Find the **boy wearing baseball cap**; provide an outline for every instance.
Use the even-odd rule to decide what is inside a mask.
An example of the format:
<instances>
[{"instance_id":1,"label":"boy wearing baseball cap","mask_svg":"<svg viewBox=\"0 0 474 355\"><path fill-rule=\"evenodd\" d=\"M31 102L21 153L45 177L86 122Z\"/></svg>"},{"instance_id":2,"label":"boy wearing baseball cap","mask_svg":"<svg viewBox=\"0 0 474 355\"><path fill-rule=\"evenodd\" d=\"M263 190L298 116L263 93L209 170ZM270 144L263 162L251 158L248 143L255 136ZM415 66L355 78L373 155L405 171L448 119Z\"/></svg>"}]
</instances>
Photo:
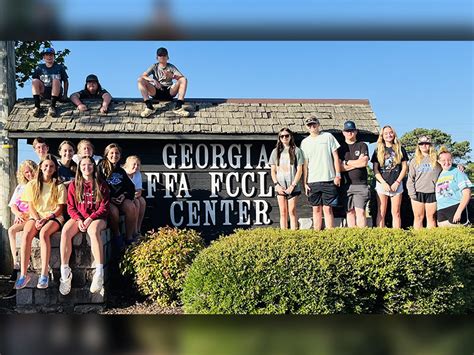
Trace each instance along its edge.
<instances>
[{"instance_id":1,"label":"boy wearing baseball cap","mask_svg":"<svg viewBox=\"0 0 474 355\"><path fill-rule=\"evenodd\" d=\"M174 65L168 62L169 58L167 49L162 47L157 50L157 58L158 62L149 67L138 79L138 87L142 96L146 106L143 112L140 113L141 117L148 117L156 111L152 104L152 99L166 101L172 101L174 96L178 95L178 97L175 108L173 112L183 117L187 117L191 114L186 110L190 107L184 105L184 97L186 93L187 85L187 79Z\"/></svg>"},{"instance_id":2,"label":"boy wearing baseball cap","mask_svg":"<svg viewBox=\"0 0 474 355\"><path fill-rule=\"evenodd\" d=\"M349 120L344 123L342 132L345 139L338 151L339 155L341 172L342 172L342 196L344 201L344 205L346 212L346 219L348 227L367 227L367 222L365 211L366 207L370 197L367 168L369 159L368 154L368 145L356 139L358 131L354 122Z\"/></svg>"},{"instance_id":3,"label":"boy wearing baseball cap","mask_svg":"<svg viewBox=\"0 0 474 355\"><path fill-rule=\"evenodd\" d=\"M42 111L40 106L41 98L51 99L51 104L48 110L48 115L52 117L56 117L56 103L62 94L67 98L68 84L68 76L64 65L55 63L55 50L52 48L46 48L42 51L44 63L38 65L35 70L32 76L32 90L35 106L33 113L34 117L39 117Z\"/></svg>"},{"instance_id":4,"label":"boy wearing baseball cap","mask_svg":"<svg viewBox=\"0 0 474 355\"><path fill-rule=\"evenodd\" d=\"M108 91L103 88L102 87L97 76L94 74L89 74L86 78L86 82L83 90L73 93L70 97L71 101L77 106L80 112L84 112L89 108L80 100L102 99L102 104L100 108L100 112L104 114L108 113L108 108L112 98Z\"/></svg>"}]
</instances>

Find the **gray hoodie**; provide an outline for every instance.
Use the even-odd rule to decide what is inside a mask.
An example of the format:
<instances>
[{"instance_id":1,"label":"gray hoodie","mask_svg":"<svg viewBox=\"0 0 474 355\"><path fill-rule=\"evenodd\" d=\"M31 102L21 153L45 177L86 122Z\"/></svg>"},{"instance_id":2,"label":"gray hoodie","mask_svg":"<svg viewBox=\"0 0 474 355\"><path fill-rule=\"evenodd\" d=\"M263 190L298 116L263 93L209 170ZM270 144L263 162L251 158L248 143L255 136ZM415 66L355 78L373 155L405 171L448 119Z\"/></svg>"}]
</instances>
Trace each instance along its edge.
<instances>
[{"instance_id":1,"label":"gray hoodie","mask_svg":"<svg viewBox=\"0 0 474 355\"><path fill-rule=\"evenodd\" d=\"M438 177L442 170L438 163L433 169L430 160L430 156L424 157L419 165L416 165L416 162L414 158L410 161L409 166L408 176L406 186L407 186L408 194L412 199L416 198L416 192L427 193L435 193L435 188Z\"/></svg>"}]
</instances>

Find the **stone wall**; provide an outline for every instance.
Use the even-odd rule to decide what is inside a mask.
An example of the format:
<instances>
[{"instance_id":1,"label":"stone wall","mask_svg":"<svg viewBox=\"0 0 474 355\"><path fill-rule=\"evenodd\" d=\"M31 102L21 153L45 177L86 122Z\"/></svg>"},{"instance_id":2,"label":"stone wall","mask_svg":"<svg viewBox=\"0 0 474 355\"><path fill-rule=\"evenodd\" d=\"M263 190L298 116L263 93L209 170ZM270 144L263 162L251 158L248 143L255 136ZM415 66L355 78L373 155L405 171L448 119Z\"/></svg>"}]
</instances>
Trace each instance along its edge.
<instances>
[{"instance_id":1,"label":"stone wall","mask_svg":"<svg viewBox=\"0 0 474 355\"><path fill-rule=\"evenodd\" d=\"M36 286L41 269L40 245L38 237L33 239L29 275L31 279L25 288L17 291L16 302L18 311L45 312L81 312L90 310L97 311L105 306L110 273L110 263L112 254L111 235L110 230L106 229L101 234L104 256L104 287L101 293L92 294L89 290L95 268L95 264L91 251L89 236L85 233L78 233L73 239L73 249L69 264L73 274L71 292L66 296L61 295L59 291L60 267L60 232L55 233L51 238L51 248L50 265L53 275L53 279L50 278L48 289L37 289ZM17 237L17 249L19 254L23 232L18 232Z\"/></svg>"}]
</instances>

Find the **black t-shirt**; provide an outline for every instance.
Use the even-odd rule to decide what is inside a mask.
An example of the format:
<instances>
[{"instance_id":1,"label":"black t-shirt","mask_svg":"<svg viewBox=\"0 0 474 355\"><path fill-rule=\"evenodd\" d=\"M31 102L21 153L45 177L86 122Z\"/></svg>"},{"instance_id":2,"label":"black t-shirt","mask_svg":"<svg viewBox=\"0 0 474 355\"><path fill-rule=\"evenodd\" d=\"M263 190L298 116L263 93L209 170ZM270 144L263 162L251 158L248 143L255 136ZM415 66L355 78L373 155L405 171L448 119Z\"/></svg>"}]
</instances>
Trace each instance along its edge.
<instances>
[{"instance_id":1,"label":"black t-shirt","mask_svg":"<svg viewBox=\"0 0 474 355\"><path fill-rule=\"evenodd\" d=\"M45 87L52 87L52 80L57 79L63 81L67 80L68 78L64 65L56 63L54 63L53 66L48 68L45 64L39 64L36 68L32 76L33 79L40 79L43 83Z\"/></svg>"},{"instance_id":2,"label":"black t-shirt","mask_svg":"<svg viewBox=\"0 0 474 355\"><path fill-rule=\"evenodd\" d=\"M59 167L58 171L58 175L64 183L65 182L70 181L74 179L75 177L75 171L77 168L73 162L72 162L70 167L69 168L61 164L61 161L58 161Z\"/></svg>"},{"instance_id":3,"label":"black t-shirt","mask_svg":"<svg viewBox=\"0 0 474 355\"><path fill-rule=\"evenodd\" d=\"M383 164L380 164L377 158L377 148L374 152L371 161L372 163L379 163L379 167L379 170L384 180L391 186L397 179L400 174L401 170L401 164L394 165L395 152L391 147L385 147L384 162ZM401 146L402 156L401 162L408 161L408 156L406 150Z\"/></svg>"},{"instance_id":4,"label":"black t-shirt","mask_svg":"<svg viewBox=\"0 0 474 355\"><path fill-rule=\"evenodd\" d=\"M345 142L343 142L338 150L339 157L342 161L349 160L357 160L362 155L368 156L368 146L363 142L358 141L353 144L348 144ZM347 172L343 172L342 175L344 179L343 181L345 185L367 185L367 180L368 178L367 167L353 169Z\"/></svg>"},{"instance_id":5,"label":"black t-shirt","mask_svg":"<svg viewBox=\"0 0 474 355\"><path fill-rule=\"evenodd\" d=\"M94 94L92 94L87 90L84 89L76 93L79 94L79 99L101 99L104 94L109 92L107 90L100 88L102 89L96 90L98 91Z\"/></svg>"},{"instance_id":6,"label":"black t-shirt","mask_svg":"<svg viewBox=\"0 0 474 355\"><path fill-rule=\"evenodd\" d=\"M103 173L104 172L103 168L104 160L99 163L99 171L102 177L107 183L109 187L110 191L110 197L115 198L119 196L123 193L127 199L133 200L135 193L135 187L133 183L126 173L124 169L117 165L108 178L105 177Z\"/></svg>"}]
</instances>

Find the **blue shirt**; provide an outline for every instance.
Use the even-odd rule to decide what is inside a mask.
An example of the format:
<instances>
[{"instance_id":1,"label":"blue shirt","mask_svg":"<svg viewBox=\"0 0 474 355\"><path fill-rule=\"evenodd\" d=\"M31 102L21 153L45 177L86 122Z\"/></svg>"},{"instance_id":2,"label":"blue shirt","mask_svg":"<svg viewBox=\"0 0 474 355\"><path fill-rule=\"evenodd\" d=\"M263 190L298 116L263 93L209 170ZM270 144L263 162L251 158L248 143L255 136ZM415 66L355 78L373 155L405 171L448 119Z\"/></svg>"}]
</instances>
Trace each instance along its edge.
<instances>
[{"instance_id":1,"label":"blue shirt","mask_svg":"<svg viewBox=\"0 0 474 355\"><path fill-rule=\"evenodd\" d=\"M451 169L447 171L442 171L437 180L436 185L436 189L437 211L460 203L462 198L462 191L466 188L470 188L473 186L469 179L465 174L461 172L455 167L451 167Z\"/></svg>"}]
</instances>

